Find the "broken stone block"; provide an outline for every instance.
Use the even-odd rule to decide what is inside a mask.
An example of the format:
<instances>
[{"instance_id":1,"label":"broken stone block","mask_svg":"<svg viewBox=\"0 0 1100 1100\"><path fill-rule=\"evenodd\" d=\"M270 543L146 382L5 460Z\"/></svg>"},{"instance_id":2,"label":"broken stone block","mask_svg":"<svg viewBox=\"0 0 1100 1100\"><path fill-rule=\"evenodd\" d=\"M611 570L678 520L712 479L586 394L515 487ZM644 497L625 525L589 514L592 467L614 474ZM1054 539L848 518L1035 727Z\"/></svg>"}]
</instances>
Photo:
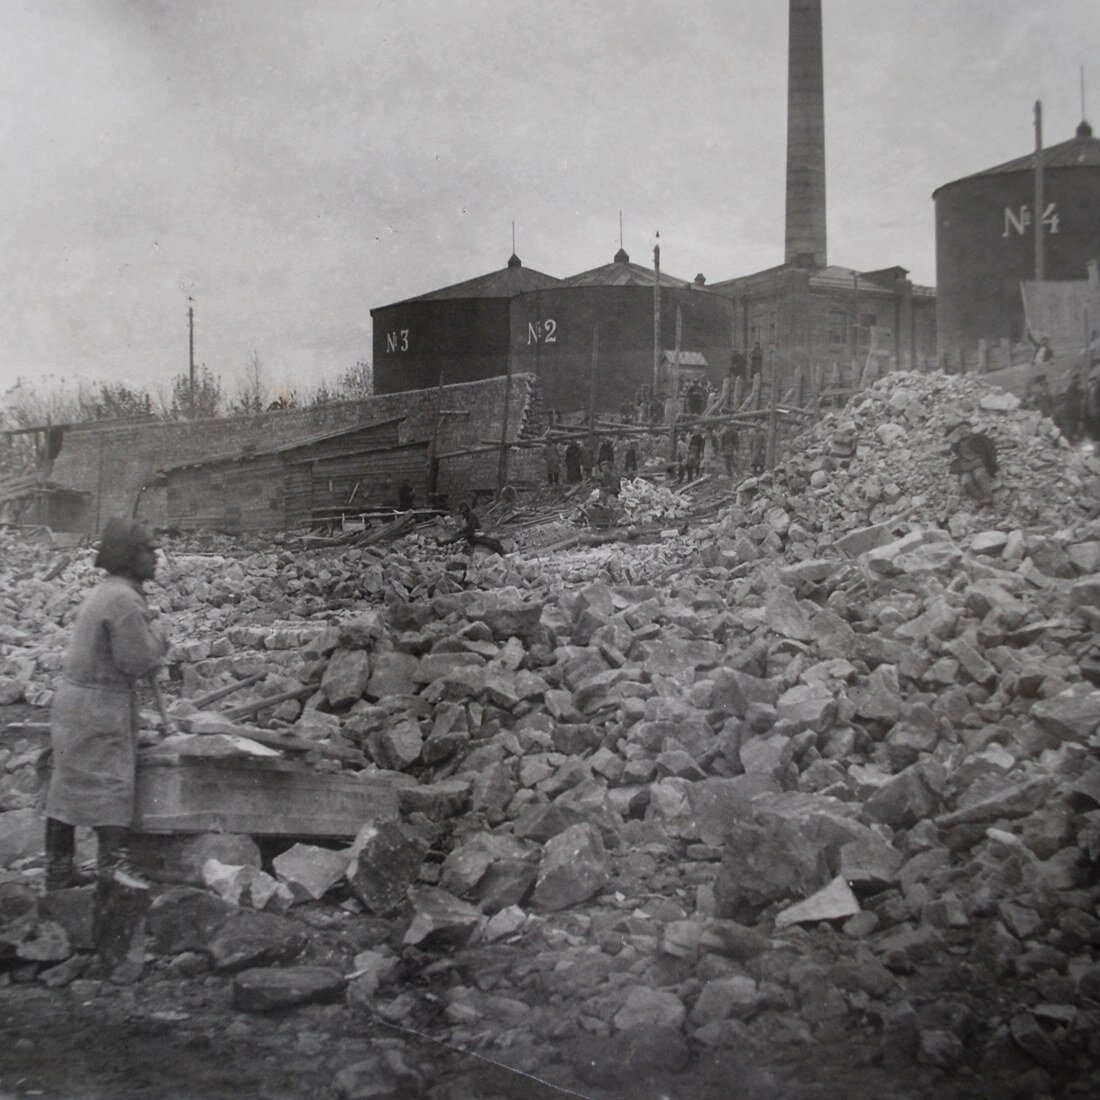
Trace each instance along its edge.
<instances>
[{"instance_id":1,"label":"broken stone block","mask_svg":"<svg viewBox=\"0 0 1100 1100\"><path fill-rule=\"evenodd\" d=\"M261 868L261 851L249 835L218 833L168 835L131 834L131 856L142 872L155 881L189 885L203 885L203 868L207 860L215 859L225 864Z\"/></svg>"},{"instance_id":2,"label":"broken stone block","mask_svg":"<svg viewBox=\"0 0 1100 1100\"><path fill-rule=\"evenodd\" d=\"M290 889L296 900L318 900L345 877L350 861L350 853L299 843L275 858L272 862L276 877Z\"/></svg>"},{"instance_id":3,"label":"broken stone block","mask_svg":"<svg viewBox=\"0 0 1100 1100\"><path fill-rule=\"evenodd\" d=\"M1045 730L1065 741L1084 743L1100 725L1100 691L1088 685L1077 684L1051 698L1041 700L1032 706L1031 715Z\"/></svg>"},{"instance_id":4,"label":"broken stone block","mask_svg":"<svg viewBox=\"0 0 1100 1100\"><path fill-rule=\"evenodd\" d=\"M307 1003L326 1003L342 1000L347 983L345 978L337 971L322 967L303 966L283 969L265 968L253 968L236 975L232 984L232 1004L236 1011L265 1012L288 1008Z\"/></svg>"},{"instance_id":5,"label":"broken stone block","mask_svg":"<svg viewBox=\"0 0 1100 1100\"><path fill-rule=\"evenodd\" d=\"M1053 1069L1059 1067L1063 1061L1063 1056L1058 1047L1042 1026L1030 1012L1021 1012L1011 1018L1009 1025L1010 1034L1015 1043L1036 1062L1043 1066Z\"/></svg>"},{"instance_id":6,"label":"broken stone block","mask_svg":"<svg viewBox=\"0 0 1100 1100\"><path fill-rule=\"evenodd\" d=\"M751 821L733 822L728 830L722 862L714 883L715 899L719 916L742 921L754 921L763 909L775 902L811 894L829 880L828 867L824 852L795 830L767 829Z\"/></svg>"},{"instance_id":7,"label":"broken stone block","mask_svg":"<svg viewBox=\"0 0 1100 1100\"><path fill-rule=\"evenodd\" d=\"M882 887L890 885L897 881L899 872L904 859L903 854L880 838L869 838L850 842L840 848L839 874L848 882L854 885Z\"/></svg>"},{"instance_id":8,"label":"broken stone block","mask_svg":"<svg viewBox=\"0 0 1100 1100\"><path fill-rule=\"evenodd\" d=\"M502 590L497 592L480 594L483 598L469 608L467 613L470 620L483 622L488 626L495 640L504 641L513 636L526 640L537 634L540 628L542 605L525 600L516 590Z\"/></svg>"},{"instance_id":9,"label":"broken stone block","mask_svg":"<svg viewBox=\"0 0 1100 1100\"><path fill-rule=\"evenodd\" d=\"M445 890L434 887L419 887L409 890L409 899L414 911L413 919L402 940L406 945L461 946L466 943L482 919L481 911L477 907L459 899Z\"/></svg>"},{"instance_id":10,"label":"broken stone block","mask_svg":"<svg viewBox=\"0 0 1100 1100\"><path fill-rule=\"evenodd\" d=\"M889 825L893 828L910 828L918 822L933 815L939 804L939 800L926 783L918 765L913 764L888 780L869 797L864 806L864 813L870 820Z\"/></svg>"},{"instance_id":11,"label":"broken stone block","mask_svg":"<svg viewBox=\"0 0 1100 1100\"><path fill-rule=\"evenodd\" d=\"M809 897L781 911L775 918L775 928L781 930L796 924L840 919L850 917L860 912L860 905L848 884L842 876L837 876L826 886Z\"/></svg>"},{"instance_id":12,"label":"broken stone block","mask_svg":"<svg viewBox=\"0 0 1100 1100\"><path fill-rule=\"evenodd\" d=\"M178 885L159 893L151 902L147 916L147 930L151 937L153 950L159 955L172 955L188 952L206 951L208 943L215 933L231 916L239 911L236 906L203 890Z\"/></svg>"},{"instance_id":13,"label":"broken stone block","mask_svg":"<svg viewBox=\"0 0 1100 1100\"><path fill-rule=\"evenodd\" d=\"M766 621L769 629L780 636L806 642L814 640L815 636L808 613L803 609L793 592L784 586L777 585L768 591L765 603Z\"/></svg>"},{"instance_id":14,"label":"broken stone block","mask_svg":"<svg viewBox=\"0 0 1100 1100\"><path fill-rule=\"evenodd\" d=\"M417 879L428 844L406 826L395 821L382 821L364 826L353 845L353 857L346 874L351 891L369 911L379 916L389 915L401 905L408 889Z\"/></svg>"},{"instance_id":15,"label":"broken stone block","mask_svg":"<svg viewBox=\"0 0 1100 1100\"><path fill-rule=\"evenodd\" d=\"M472 786L470 779L456 779L440 780L435 783L403 786L398 788L398 804L404 814L420 813L432 821L440 821L462 814L469 803Z\"/></svg>"},{"instance_id":16,"label":"broken stone block","mask_svg":"<svg viewBox=\"0 0 1100 1100\"><path fill-rule=\"evenodd\" d=\"M724 710L743 718L749 706L754 703L763 703L774 706L779 696L779 689L774 680L761 678L735 670L723 668L715 668L708 673L708 677L715 684L712 702L714 708Z\"/></svg>"},{"instance_id":17,"label":"broken stone block","mask_svg":"<svg viewBox=\"0 0 1100 1100\"><path fill-rule=\"evenodd\" d=\"M670 991L654 989L648 986L634 986L627 994L623 1005L612 1019L615 1027L619 1032L636 1028L666 1028L677 1029L682 1027L687 1014L685 1006L678 996Z\"/></svg>"},{"instance_id":18,"label":"broken stone block","mask_svg":"<svg viewBox=\"0 0 1100 1100\"><path fill-rule=\"evenodd\" d=\"M416 676L420 663L419 659L411 654L392 650L374 653L369 679L364 688L365 697L381 701L395 696L415 694L420 685Z\"/></svg>"},{"instance_id":19,"label":"broken stone block","mask_svg":"<svg viewBox=\"0 0 1100 1100\"><path fill-rule=\"evenodd\" d=\"M67 932L61 925L52 921L39 919L31 912L23 917L0 928L0 963L6 971L16 961L36 963L56 963L67 959L73 952Z\"/></svg>"},{"instance_id":20,"label":"broken stone block","mask_svg":"<svg viewBox=\"0 0 1100 1100\"><path fill-rule=\"evenodd\" d=\"M56 923L64 929L74 950L89 951L95 948L94 929L94 915L95 885L53 891L45 894L38 900L36 910L39 919Z\"/></svg>"},{"instance_id":21,"label":"broken stone block","mask_svg":"<svg viewBox=\"0 0 1100 1100\"><path fill-rule=\"evenodd\" d=\"M536 907L548 911L560 910L584 901L599 892L609 880L610 874L607 856L599 831L592 825L585 823L572 826L547 841L539 866L533 901Z\"/></svg>"},{"instance_id":22,"label":"broken stone block","mask_svg":"<svg viewBox=\"0 0 1100 1100\"><path fill-rule=\"evenodd\" d=\"M993 822L1003 818L1016 818L1023 817L1037 809L1044 803L1054 789L1054 782L1051 777L1038 775L1009 786L1000 788L988 793L980 789L971 799L964 794L959 798L960 808L937 818L935 823L942 828L951 828L957 825Z\"/></svg>"},{"instance_id":23,"label":"broken stone block","mask_svg":"<svg viewBox=\"0 0 1100 1100\"><path fill-rule=\"evenodd\" d=\"M225 900L237 905L248 905L255 909L285 910L294 903L294 897L288 888L257 868L226 865L215 859L208 859L202 872L204 885Z\"/></svg>"},{"instance_id":24,"label":"broken stone block","mask_svg":"<svg viewBox=\"0 0 1100 1100\"><path fill-rule=\"evenodd\" d=\"M400 771L417 761L420 757L423 746L423 734L418 723L410 719L370 733L367 739L367 747L372 759L381 767L389 770Z\"/></svg>"},{"instance_id":25,"label":"broken stone block","mask_svg":"<svg viewBox=\"0 0 1100 1100\"><path fill-rule=\"evenodd\" d=\"M738 975L733 977L709 980L704 986L690 1014L690 1022L697 1028L714 1022L731 1018L746 1019L753 1015L763 1001L756 981L747 976Z\"/></svg>"},{"instance_id":26,"label":"broken stone block","mask_svg":"<svg viewBox=\"0 0 1100 1100\"><path fill-rule=\"evenodd\" d=\"M819 733L829 730L836 718L838 709L836 697L825 685L818 683L801 683L795 685L782 694L775 703L777 714L780 720L790 724L796 730L809 729Z\"/></svg>"},{"instance_id":27,"label":"broken stone block","mask_svg":"<svg viewBox=\"0 0 1100 1100\"><path fill-rule=\"evenodd\" d=\"M380 986L396 974L400 964L400 959L388 949L371 950L357 953L353 961L353 973L349 976L348 999L350 1004L370 1007Z\"/></svg>"},{"instance_id":28,"label":"broken stone block","mask_svg":"<svg viewBox=\"0 0 1100 1100\"><path fill-rule=\"evenodd\" d=\"M897 721L901 713L903 702L900 691L896 666L888 664L880 664L859 684L849 690L848 695L855 709L855 714L860 717L873 720L892 723Z\"/></svg>"},{"instance_id":29,"label":"broken stone block","mask_svg":"<svg viewBox=\"0 0 1100 1100\"><path fill-rule=\"evenodd\" d=\"M450 852L442 864L439 886L459 897L470 897L494 864L500 861L512 861L527 862L530 857L530 849L515 838L504 834L480 833L473 836Z\"/></svg>"},{"instance_id":30,"label":"broken stone block","mask_svg":"<svg viewBox=\"0 0 1100 1100\"><path fill-rule=\"evenodd\" d=\"M0 813L0 867L6 867L18 860L41 853L44 849L44 828L43 819L34 808L23 808Z\"/></svg>"},{"instance_id":31,"label":"broken stone block","mask_svg":"<svg viewBox=\"0 0 1100 1100\"><path fill-rule=\"evenodd\" d=\"M213 934L204 948L211 958L216 970L224 972L276 962L287 962L298 956L306 947L307 937L302 925L297 922L275 914L250 910L238 910L231 913Z\"/></svg>"},{"instance_id":32,"label":"broken stone block","mask_svg":"<svg viewBox=\"0 0 1100 1100\"><path fill-rule=\"evenodd\" d=\"M337 649L330 658L321 682L321 691L330 705L337 708L347 707L362 697L370 678L371 666L371 655L364 649Z\"/></svg>"},{"instance_id":33,"label":"broken stone block","mask_svg":"<svg viewBox=\"0 0 1100 1100\"><path fill-rule=\"evenodd\" d=\"M571 827L584 823L587 819L580 811L557 803L539 803L525 807L516 819L513 829L513 835L518 839L544 843Z\"/></svg>"}]
</instances>

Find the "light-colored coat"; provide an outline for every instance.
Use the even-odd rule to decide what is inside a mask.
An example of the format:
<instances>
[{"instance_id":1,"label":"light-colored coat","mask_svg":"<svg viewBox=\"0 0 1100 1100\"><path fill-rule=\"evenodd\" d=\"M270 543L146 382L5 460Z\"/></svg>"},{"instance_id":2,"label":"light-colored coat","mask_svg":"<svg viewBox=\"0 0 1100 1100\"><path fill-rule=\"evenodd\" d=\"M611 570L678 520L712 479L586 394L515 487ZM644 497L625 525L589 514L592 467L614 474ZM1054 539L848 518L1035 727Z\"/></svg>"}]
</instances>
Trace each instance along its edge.
<instances>
[{"instance_id":1,"label":"light-colored coat","mask_svg":"<svg viewBox=\"0 0 1100 1100\"><path fill-rule=\"evenodd\" d=\"M121 577L109 575L91 592L77 614L60 681L51 708L52 769L46 801L47 816L74 825L129 826L133 817L136 756L136 680L157 668L167 649L166 637L156 623L139 584Z\"/></svg>"}]
</instances>

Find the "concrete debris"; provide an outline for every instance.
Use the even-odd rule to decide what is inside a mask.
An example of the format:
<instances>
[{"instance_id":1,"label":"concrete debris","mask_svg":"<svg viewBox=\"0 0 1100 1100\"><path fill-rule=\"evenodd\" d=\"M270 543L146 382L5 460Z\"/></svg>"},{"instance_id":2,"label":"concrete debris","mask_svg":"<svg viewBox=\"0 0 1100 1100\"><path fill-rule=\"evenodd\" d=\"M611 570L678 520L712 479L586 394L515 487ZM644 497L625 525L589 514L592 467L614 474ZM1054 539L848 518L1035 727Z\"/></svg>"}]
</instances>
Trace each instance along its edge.
<instances>
[{"instance_id":1,"label":"concrete debris","mask_svg":"<svg viewBox=\"0 0 1100 1100\"><path fill-rule=\"evenodd\" d=\"M773 471L735 483L716 477L682 491L627 481L620 501L635 528L617 541L470 560L415 527L390 544L242 551L228 538L195 555L169 538L169 563L153 591L176 636L167 681L178 715L208 710L299 739L298 764L392 787L399 811L366 824L349 850L300 845L264 864L211 849L203 861L224 897L182 885L159 888L148 913L149 948L172 972L227 974L284 963L286 989L312 987L293 965L327 921L348 929L348 1004L406 1028L433 1026L447 1042L490 1048L533 1071L560 1040L576 1080L599 1085L653 1065L672 1073L700 1050L841 1049L878 1066L920 1067L922 1089L948 1095L955 1075L1042 1072L1052 1096L1082 1072L1084 1097L1094 1085L1100 990L1097 866L1100 861L1100 693L1081 668L1100 622L1100 462L978 378L894 373L809 425ZM64 574L44 582L43 550L0 531L0 697L48 703L74 608L96 578L89 552L76 552ZM22 884L41 878L38 742L17 730L0 744L0 861ZM963 413L996 442L999 465L991 506L966 501L948 470L944 425ZM0 896L1 972L17 971L18 920L72 927L59 916L32 914ZM417 1079L371 1061L340 1072L341 1095L372 1095L371 1073L396 1095ZM250 909L269 869L297 904L284 915ZM177 856L178 878L194 884L194 855ZM163 739L155 716L145 715L143 739Z\"/></svg>"}]
</instances>

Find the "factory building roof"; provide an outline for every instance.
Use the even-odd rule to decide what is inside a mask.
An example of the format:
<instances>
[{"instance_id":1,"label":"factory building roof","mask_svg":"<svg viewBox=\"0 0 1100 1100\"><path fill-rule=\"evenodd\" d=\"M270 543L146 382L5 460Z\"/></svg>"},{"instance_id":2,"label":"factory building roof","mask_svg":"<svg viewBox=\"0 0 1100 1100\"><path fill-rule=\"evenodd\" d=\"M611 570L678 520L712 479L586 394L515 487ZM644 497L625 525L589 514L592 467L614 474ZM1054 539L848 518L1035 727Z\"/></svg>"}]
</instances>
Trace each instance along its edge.
<instances>
[{"instance_id":1,"label":"factory building roof","mask_svg":"<svg viewBox=\"0 0 1100 1100\"><path fill-rule=\"evenodd\" d=\"M1092 137L1092 127L1083 120L1077 128L1075 138L1042 149L1043 169L1079 167L1100 167L1100 139ZM1026 155L942 185L933 192L933 198L944 187L957 183L995 175L1034 171L1036 166L1036 152L1032 151Z\"/></svg>"},{"instance_id":2,"label":"factory building roof","mask_svg":"<svg viewBox=\"0 0 1100 1100\"><path fill-rule=\"evenodd\" d=\"M403 300L399 303L439 300L511 298L525 292L558 285L561 281L552 276L524 266L518 256L513 254L509 259L505 268L468 280Z\"/></svg>"},{"instance_id":3,"label":"factory building roof","mask_svg":"<svg viewBox=\"0 0 1100 1100\"><path fill-rule=\"evenodd\" d=\"M609 286L654 286L655 273L652 269L630 262L629 255L621 248L616 254L612 263L595 268L561 280L558 286L566 287ZM675 288L685 288L693 285L686 281L661 272L660 285Z\"/></svg>"}]
</instances>

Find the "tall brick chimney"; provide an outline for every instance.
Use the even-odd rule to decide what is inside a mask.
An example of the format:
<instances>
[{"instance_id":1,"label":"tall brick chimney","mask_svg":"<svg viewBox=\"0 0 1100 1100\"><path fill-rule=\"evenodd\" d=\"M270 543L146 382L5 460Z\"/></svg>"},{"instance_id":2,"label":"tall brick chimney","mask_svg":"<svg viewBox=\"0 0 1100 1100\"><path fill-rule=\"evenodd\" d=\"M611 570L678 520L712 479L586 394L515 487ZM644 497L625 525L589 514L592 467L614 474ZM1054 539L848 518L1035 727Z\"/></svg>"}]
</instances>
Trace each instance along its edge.
<instances>
[{"instance_id":1,"label":"tall brick chimney","mask_svg":"<svg viewBox=\"0 0 1100 1100\"><path fill-rule=\"evenodd\" d=\"M822 21L821 0L789 0L789 43L785 260L810 259L818 266L826 266L826 212Z\"/></svg>"}]
</instances>

